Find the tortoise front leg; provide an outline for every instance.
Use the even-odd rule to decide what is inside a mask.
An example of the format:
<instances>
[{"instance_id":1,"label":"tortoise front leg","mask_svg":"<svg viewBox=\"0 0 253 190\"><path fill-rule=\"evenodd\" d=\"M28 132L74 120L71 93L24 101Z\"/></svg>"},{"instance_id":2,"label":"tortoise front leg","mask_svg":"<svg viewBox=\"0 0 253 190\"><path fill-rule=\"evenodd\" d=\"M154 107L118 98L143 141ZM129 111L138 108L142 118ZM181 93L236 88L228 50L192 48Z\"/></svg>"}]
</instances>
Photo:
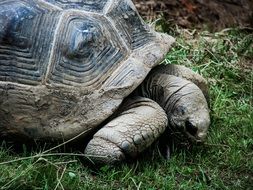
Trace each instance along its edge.
<instances>
[{"instance_id":1,"label":"tortoise front leg","mask_svg":"<svg viewBox=\"0 0 253 190\"><path fill-rule=\"evenodd\" d=\"M136 157L138 154L148 147L164 132L167 125L167 116L163 109L155 102L149 99L141 97L136 97L133 99L127 99L123 104L120 111L119 115L114 119L108 123L103 127L95 134L93 138L88 144L85 150L85 154L93 161L96 163L113 163L121 161L129 157L132 158Z\"/></svg>"}]
</instances>

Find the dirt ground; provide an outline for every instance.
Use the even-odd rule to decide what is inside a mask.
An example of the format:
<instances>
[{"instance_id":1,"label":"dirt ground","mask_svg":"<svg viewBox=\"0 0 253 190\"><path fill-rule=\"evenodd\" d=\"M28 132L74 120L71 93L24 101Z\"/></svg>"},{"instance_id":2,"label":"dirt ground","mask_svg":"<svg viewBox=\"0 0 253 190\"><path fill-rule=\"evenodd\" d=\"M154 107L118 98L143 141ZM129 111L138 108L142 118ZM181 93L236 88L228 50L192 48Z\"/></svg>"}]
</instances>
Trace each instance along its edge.
<instances>
[{"instance_id":1,"label":"dirt ground","mask_svg":"<svg viewBox=\"0 0 253 190\"><path fill-rule=\"evenodd\" d=\"M190 28L207 29L211 31L218 31L222 29L236 26L237 27L244 27L253 28L253 0L134 0L134 2L141 15L146 19L150 20L150 19L154 20L158 17L162 15L167 21L178 25L186 28Z\"/></svg>"}]
</instances>

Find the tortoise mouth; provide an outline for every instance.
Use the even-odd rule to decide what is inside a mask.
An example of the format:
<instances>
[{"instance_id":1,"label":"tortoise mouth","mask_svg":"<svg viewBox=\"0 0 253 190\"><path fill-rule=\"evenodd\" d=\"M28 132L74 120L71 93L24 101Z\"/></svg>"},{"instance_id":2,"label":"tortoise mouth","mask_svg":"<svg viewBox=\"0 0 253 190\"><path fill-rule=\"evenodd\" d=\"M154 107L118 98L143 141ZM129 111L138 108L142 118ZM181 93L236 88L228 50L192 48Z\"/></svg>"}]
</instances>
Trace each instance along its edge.
<instances>
[{"instance_id":1,"label":"tortoise mouth","mask_svg":"<svg viewBox=\"0 0 253 190\"><path fill-rule=\"evenodd\" d=\"M188 119L187 119L185 123L185 130L187 135L190 140L194 142L201 143L205 141L207 135L205 131L200 127L202 125L197 125L193 123Z\"/></svg>"},{"instance_id":2,"label":"tortoise mouth","mask_svg":"<svg viewBox=\"0 0 253 190\"><path fill-rule=\"evenodd\" d=\"M198 136L194 136L192 135L188 132L186 132L187 137L191 142L196 143L203 143L205 140L205 138L202 138Z\"/></svg>"},{"instance_id":3,"label":"tortoise mouth","mask_svg":"<svg viewBox=\"0 0 253 190\"><path fill-rule=\"evenodd\" d=\"M186 131L186 136L189 140L190 142L197 143L201 144L202 143L206 140L206 136L207 136L205 133L201 132L196 132L195 136L194 134L193 136L190 132Z\"/></svg>"},{"instance_id":4,"label":"tortoise mouth","mask_svg":"<svg viewBox=\"0 0 253 190\"><path fill-rule=\"evenodd\" d=\"M197 127L192 124L188 119L185 123L185 127L187 132L192 136L196 136L197 135L197 131L198 131Z\"/></svg>"}]
</instances>

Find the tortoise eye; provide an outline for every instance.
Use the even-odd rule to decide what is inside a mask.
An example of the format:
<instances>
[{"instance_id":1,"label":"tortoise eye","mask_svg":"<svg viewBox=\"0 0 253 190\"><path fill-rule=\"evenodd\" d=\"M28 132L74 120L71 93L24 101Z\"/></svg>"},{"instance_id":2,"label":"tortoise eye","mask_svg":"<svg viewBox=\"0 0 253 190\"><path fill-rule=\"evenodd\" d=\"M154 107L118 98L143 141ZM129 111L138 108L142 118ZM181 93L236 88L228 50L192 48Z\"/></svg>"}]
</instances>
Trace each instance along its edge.
<instances>
[{"instance_id":1,"label":"tortoise eye","mask_svg":"<svg viewBox=\"0 0 253 190\"><path fill-rule=\"evenodd\" d=\"M186 111L185 107L181 106L177 106L175 109L175 113L178 115L183 115L187 112Z\"/></svg>"}]
</instances>

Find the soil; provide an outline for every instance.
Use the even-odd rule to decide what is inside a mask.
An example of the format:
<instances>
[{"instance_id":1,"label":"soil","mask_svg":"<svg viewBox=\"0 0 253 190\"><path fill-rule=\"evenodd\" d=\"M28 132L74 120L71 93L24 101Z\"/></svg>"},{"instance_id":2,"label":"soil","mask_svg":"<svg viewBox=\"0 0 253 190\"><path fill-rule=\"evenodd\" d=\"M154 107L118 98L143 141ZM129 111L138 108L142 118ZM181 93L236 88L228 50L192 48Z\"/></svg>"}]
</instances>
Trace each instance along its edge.
<instances>
[{"instance_id":1,"label":"soil","mask_svg":"<svg viewBox=\"0 0 253 190\"><path fill-rule=\"evenodd\" d=\"M134 2L141 15L148 20L154 20L162 16L166 21L171 22L178 25L182 27L188 28L207 29L211 31L218 31L225 28L234 27L242 27L253 28L253 0L134 0Z\"/></svg>"}]
</instances>

